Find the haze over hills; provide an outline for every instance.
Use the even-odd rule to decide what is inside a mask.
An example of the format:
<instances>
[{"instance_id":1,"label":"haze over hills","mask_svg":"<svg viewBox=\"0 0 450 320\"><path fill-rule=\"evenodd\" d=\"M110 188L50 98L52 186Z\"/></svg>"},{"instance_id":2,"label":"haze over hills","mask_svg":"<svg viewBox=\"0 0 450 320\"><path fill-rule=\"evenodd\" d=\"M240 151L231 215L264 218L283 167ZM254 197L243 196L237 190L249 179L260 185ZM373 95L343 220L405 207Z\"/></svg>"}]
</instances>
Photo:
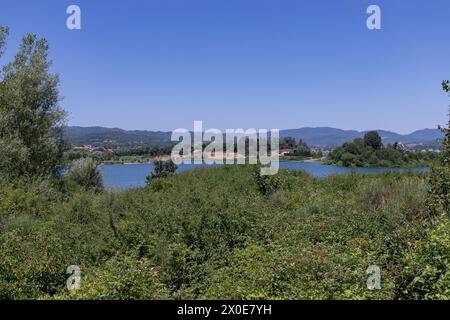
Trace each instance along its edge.
<instances>
[{"instance_id":1,"label":"haze over hills","mask_svg":"<svg viewBox=\"0 0 450 320\"><path fill-rule=\"evenodd\" d=\"M172 133L168 132L140 130L125 130L117 128L93 127L84 127L72 126L66 128L65 137L68 142L75 145L89 145L115 148L120 147L129 148L143 146L156 146L161 147L173 144L170 139ZM328 127L304 127L306 128L294 129L280 130L280 137L292 137L297 140L302 139L310 146L327 147L335 147L345 142L349 142L356 138L362 138L367 131L345 130ZM406 135L399 134L394 132L382 130L377 130L385 143L401 142L407 144L421 144L437 148L441 145L439 140L443 138L443 133L437 129L422 129Z\"/></svg>"},{"instance_id":2,"label":"haze over hills","mask_svg":"<svg viewBox=\"0 0 450 320\"><path fill-rule=\"evenodd\" d=\"M356 138L362 138L367 131L345 130L327 127L317 127L315 128L307 127L305 128L284 130L280 131L280 136L283 137L290 136L296 138L297 140L301 138L308 144L312 146L330 147L334 147L353 140ZM421 129L406 135L399 134L394 132L383 130L377 130L385 144L389 143L400 142L407 144L415 144L436 145L444 136L441 130L435 129Z\"/></svg>"}]
</instances>

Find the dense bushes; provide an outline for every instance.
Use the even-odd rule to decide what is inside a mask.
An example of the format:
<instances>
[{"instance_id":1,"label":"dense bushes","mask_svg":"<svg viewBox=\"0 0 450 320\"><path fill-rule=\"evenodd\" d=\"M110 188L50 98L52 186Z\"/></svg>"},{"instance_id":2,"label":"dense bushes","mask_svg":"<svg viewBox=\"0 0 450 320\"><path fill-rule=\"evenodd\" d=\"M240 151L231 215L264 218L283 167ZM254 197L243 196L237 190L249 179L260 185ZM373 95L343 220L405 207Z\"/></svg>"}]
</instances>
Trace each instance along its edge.
<instances>
[{"instance_id":1,"label":"dense bushes","mask_svg":"<svg viewBox=\"0 0 450 320\"><path fill-rule=\"evenodd\" d=\"M399 287L399 293L402 298L407 299L450 299L450 222L446 220L422 240L417 243L414 251L413 251L406 256L406 266L402 273L401 283Z\"/></svg>"},{"instance_id":2,"label":"dense bushes","mask_svg":"<svg viewBox=\"0 0 450 320\"><path fill-rule=\"evenodd\" d=\"M63 291L54 299L86 299L109 300L113 299L122 300L142 300L169 299L169 293L165 285L161 283L158 275L159 271L147 258L139 258L138 254L130 253L128 255L120 254L111 258L100 267L93 270L83 277L80 283L81 289L68 292Z\"/></svg>"},{"instance_id":3,"label":"dense bushes","mask_svg":"<svg viewBox=\"0 0 450 320\"><path fill-rule=\"evenodd\" d=\"M177 165L171 160L165 161L161 160L157 160L155 161L154 162L154 171L151 175L146 177L147 184L151 183L152 179L165 178L174 174L177 169Z\"/></svg>"},{"instance_id":4,"label":"dense bushes","mask_svg":"<svg viewBox=\"0 0 450 320\"><path fill-rule=\"evenodd\" d=\"M327 163L343 166L374 167L387 167L414 166L429 165L438 159L438 154L429 151L423 152L407 152L403 150L400 144L396 143L392 145L383 146L381 142L381 138L374 130L367 133L364 139L358 138L351 142L344 143L343 145L332 150L327 159Z\"/></svg>"},{"instance_id":5,"label":"dense bushes","mask_svg":"<svg viewBox=\"0 0 450 320\"><path fill-rule=\"evenodd\" d=\"M261 172L260 166L256 166L253 172L253 175L258 189L262 195L266 196L275 193L281 186L283 181L279 174L275 175L262 175Z\"/></svg>"},{"instance_id":6,"label":"dense bushes","mask_svg":"<svg viewBox=\"0 0 450 320\"><path fill-rule=\"evenodd\" d=\"M430 174L427 204L431 219L436 226L426 237L415 244L415 248L406 255L405 262L406 266L403 271L400 283L398 287L400 297L407 299L450 299L450 224L449 220L450 216L450 118L447 127L442 129L445 134L445 138L443 144L444 150L440 162L433 167ZM448 93L450 99L450 91L449 80L441 82L443 89Z\"/></svg>"},{"instance_id":7,"label":"dense bushes","mask_svg":"<svg viewBox=\"0 0 450 320\"><path fill-rule=\"evenodd\" d=\"M103 179L102 174L99 168L97 163L91 158L82 158L73 162L68 172L64 178L66 184L71 185L75 185L83 188L86 190L92 190L96 192L99 192L103 190Z\"/></svg>"},{"instance_id":8,"label":"dense bushes","mask_svg":"<svg viewBox=\"0 0 450 320\"><path fill-rule=\"evenodd\" d=\"M427 203L432 222L438 226L433 230L423 239L416 243L414 250L407 254L405 260L405 265L398 290L401 297L407 299L450 299L450 224L449 220L450 216L450 119L447 128L442 129L445 134L444 144L443 142L444 150L440 163L433 167L430 174L428 196ZM449 81L442 81L442 88L448 93L450 99L450 90Z\"/></svg>"},{"instance_id":9,"label":"dense bushes","mask_svg":"<svg viewBox=\"0 0 450 320\"><path fill-rule=\"evenodd\" d=\"M419 262L431 259L436 251L426 251L417 241L426 241L427 232L431 227L426 203L427 181L425 174L339 175L317 180L302 172L280 171L283 183L276 186L269 196L263 192L254 175L255 169L250 166L226 166L222 168L189 171L161 180L160 186L116 192L108 191L100 193L80 190L73 194L61 193L55 187L21 186L0 188L2 196L0 222L0 291L3 298L146 299L173 298L239 298L340 299L425 297L410 280L417 276L430 279ZM382 290L369 291L366 286L366 268L373 263L381 267L382 273ZM79 265L82 273L81 289L70 293L66 288L66 270L69 265ZM23 193L33 200L22 202ZM439 288L448 288L444 282L439 283ZM403 273L406 266L410 267L408 273ZM445 297L440 289L439 297Z\"/></svg>"}]
</instances>

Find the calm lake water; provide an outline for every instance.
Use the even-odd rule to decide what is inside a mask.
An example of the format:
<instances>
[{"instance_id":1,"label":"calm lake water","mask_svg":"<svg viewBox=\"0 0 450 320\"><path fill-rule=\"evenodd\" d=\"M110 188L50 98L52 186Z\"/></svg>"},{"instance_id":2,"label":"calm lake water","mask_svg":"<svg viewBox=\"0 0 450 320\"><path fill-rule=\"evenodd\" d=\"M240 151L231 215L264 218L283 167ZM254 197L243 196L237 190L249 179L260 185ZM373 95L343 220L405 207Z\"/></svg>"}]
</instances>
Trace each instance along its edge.
<instances>
[{"instance_id":1,"label":"calm lake water","mask_svg":"<svg viewBox=\"0 0 450 320\"><path fill-rule=\"evenodd\" d=\"M113 188L129 188L145 186L146 178L153 170L153 163L147 163L145 164L121 164L101 165L105 186ZM406 171L415 171L424 172L430 169L426 167L421 167L408 169L402 168L356 168L340 167L332 165L326 165L315 162L280 162L280 168L283 168L291 170L303 170L310 173L314 176L319 177L325 177L332 174L347 174L353 171L364 173L381 173L389 171L393 172ZM187 170L200 169L204 167L212 167L205 165L191 165L183 164L178 167L177 173L182 172Z\"/></svg>"}]
</instances>

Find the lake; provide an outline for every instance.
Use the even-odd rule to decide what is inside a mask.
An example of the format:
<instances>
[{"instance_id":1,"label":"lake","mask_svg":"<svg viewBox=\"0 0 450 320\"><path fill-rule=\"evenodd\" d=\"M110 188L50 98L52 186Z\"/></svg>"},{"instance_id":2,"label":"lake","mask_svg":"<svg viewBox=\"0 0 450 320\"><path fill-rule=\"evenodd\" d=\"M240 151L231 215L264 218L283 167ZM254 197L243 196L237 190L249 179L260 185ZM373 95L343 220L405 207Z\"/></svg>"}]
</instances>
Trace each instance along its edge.
<instances>
[{"instance_id":1,"label":"lake","mask_svg":"<svg viewBox=\"0 0 450 320\"><path fill-rule=\"evenodd\" d=\"M143 187L146 183L146 178L153 170L153 163L140 164L105 164L100 166L104 179L105 186L112 188L126 188ZM332 174L347 174L353 171L361 173L369 173L398 172L409 171L424 172L430 169L426 167L410 168L354 168L342 167L331 165L326 165L316 162L301 162L293 161L291 162L280 162L280 168L292 170L303 170L310 173L314 176L322 178ZM205 165L182 164L178 168L177 173L182 172L187 170L200 169L204 167L212 167Z\"/></svg>"}]
</instances>

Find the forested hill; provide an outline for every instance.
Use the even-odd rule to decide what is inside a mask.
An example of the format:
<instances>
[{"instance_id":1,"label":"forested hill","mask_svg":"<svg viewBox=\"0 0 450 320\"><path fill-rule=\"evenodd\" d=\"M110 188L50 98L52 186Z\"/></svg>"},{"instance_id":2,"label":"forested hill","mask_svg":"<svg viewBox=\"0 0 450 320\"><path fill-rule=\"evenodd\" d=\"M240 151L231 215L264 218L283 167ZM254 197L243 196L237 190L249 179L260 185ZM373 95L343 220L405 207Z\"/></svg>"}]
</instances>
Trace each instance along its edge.
<instances>
[{"instance_id":1,"label":"forested hill","mask_svg":"<svg viewBox=\"0 0 450 320\"><path fill-rule=\"evenodd\" d=\"M136 130L130 131L117 128L93 127L67 127L65 133L65 138L69 143L77 145L88 145L117 148L118 147L128 147L128 148L144 146L151 146L160 147L172 145L171 139L171 132L166 132L154 131Z\"/></svg>"},{"instance_id":2,"label":"forested hill","mask_svg":"<svg viewBox=\"0 0 450 320\"><path fill-rule=\"evenodd\" d=\"M77 145L82 145L87 144L95 146L112 147L125 147L156 146L160 147L172 144L170 140L171 133L169 132L138 130L125 130L117 128L93 127L73 127L66 128L65 138L68 142ZM344 143L352 141L356 138L362 138L367 131L345 130L327 127L319 127L315 128L306 128L282 130L280 132L281 137L292 137L297 140L301 139L311 146L330 147L335 147ZM409 134L403 135L389 131L377 130L381 136L385 144L397 142L412 144L422 144L436 148L441 145L439 139L443 139L443 133L437 129L422 129Z\"/></svg>"},{"instance_id":3,"label":"forested hill","mask_svg":"<svg viewBox=\"0 0 450 320\"><path fill-rule=\"evenodd\" d=\"M283 137L290 136L297 139L301 139L311 146L332 147L338 146L346 142L350 142L357 138L363 138L368 131L345 130L327 127L318 127L314 128L306 127L307 128L283 130L279 133ZM384 144L399 142L406 144L422 144L434 147L441 146L441 140L444 136L440 130L436 129L422 129L409 134L404 135L389 131L383 130L376 130L380 135Z\"/></svg>"}]
</instances>

